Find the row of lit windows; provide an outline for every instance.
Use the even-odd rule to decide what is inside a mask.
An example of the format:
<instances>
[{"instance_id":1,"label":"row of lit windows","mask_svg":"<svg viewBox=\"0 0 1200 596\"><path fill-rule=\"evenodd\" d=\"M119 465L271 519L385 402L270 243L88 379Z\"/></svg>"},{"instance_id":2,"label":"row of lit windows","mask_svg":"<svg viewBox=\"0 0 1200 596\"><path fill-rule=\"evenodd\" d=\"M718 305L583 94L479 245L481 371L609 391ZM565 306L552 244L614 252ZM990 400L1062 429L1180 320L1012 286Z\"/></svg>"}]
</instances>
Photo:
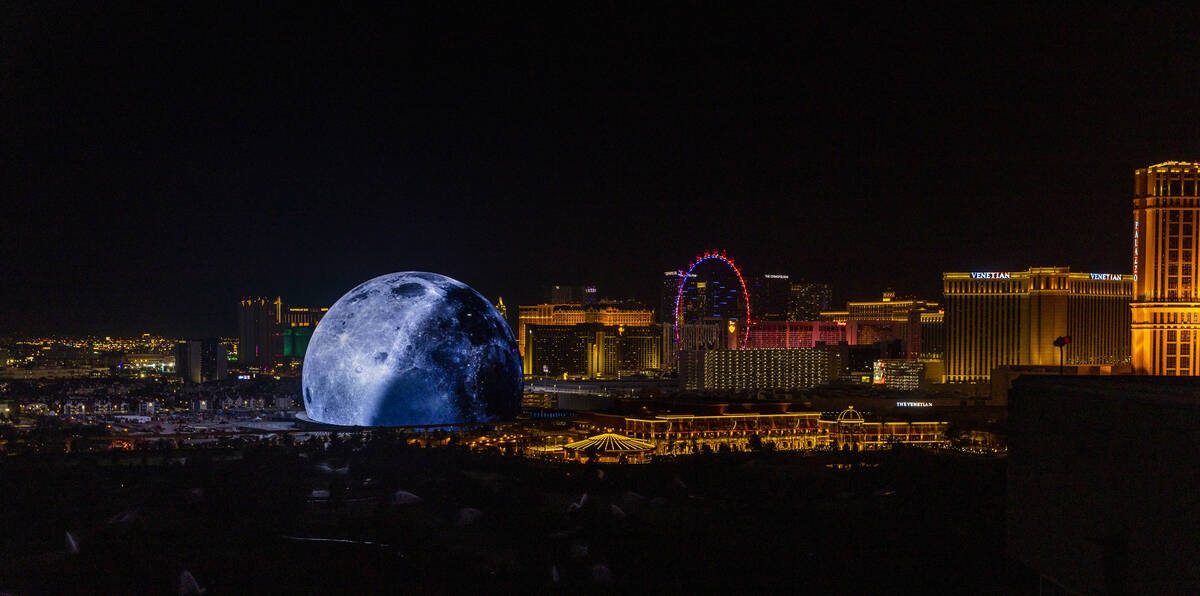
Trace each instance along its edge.
<instances>
[{"instance_id":1,"label":"row of lit windows","mask_svg":"<svg viewBox=\"0 0 1200 596\"><path fill-rule=\"evenodd\" d=\"M1156 208L1193 208L1197 206L1197 197L1155 197L1145 201L1147 207Z\"/></svg>"},{"instance_id":2,"label":"row of lit windows","mask_svg":"<svg viewBox=\"0 0 1200 596\"><path fill-rule=\"evenodd\" d=\"M1200 181L1195 178L1185 178L1175 177L1171 178L1161 177L1157 177L1153 184L1153 189L1152 196L1173 196L1177 197L1186 196L1200 196Z\"/></svg>"},{"instance_id":3,"label":"row of lit windows","mask_svg":"<svg viewBox=\"0 0 1200 596\"><path fill-rule=\"evenodd\" d=\"M1166 243L1165 260L1158 260L1159 275L1165 275L1167 300L1172 300L1190 297L1193 293L1193 274L1192 265L1195 255L1193 245L1193 219L1196 215L1190 210L1171 209L1162 214L1168 223L1163 227L1164 233L1160 240Z\"/></svg>"},{"instance_id":4,"label":"row of lit windows","mask_svg":"<svg viewBox=\"0 0 1200 596\"><path fill-rule=\"evenodd\" d=\"M963 294L967 295L1024 293L1032 291L1049 290L1066 290L1076 293L1109 295L1132 295L1132 287L1130 282L1090 280L1073 280L1068 277L1037 277L1031 280L1005 281L979 280L946 280L943 291L947 294Z\"/></svg>"},{"instance_id":5,"label":"row of lit windows","mask_svg":"<svg viewBox=\"0 0 1200 596\"><path fill-rule=\"evenodd\" d=\"M1190 374L1192 357L1192 332L1188 330L1167 330L1165 334L1164 349L1165 353L1164 366L1164 374L1174 376Z\"/></svg>"},{"instance_id":6,"label":"row of lit windows","mask_svg":"<svg viewBox=\"0 0 1200 596\"><path fill-rule=\"evenodd\" d=\"M983 280L947 280L944 287L944 294L990 294L1019 293L1027 291L1024 281L1004 281L998 282Z\"/></svg>"},{"instance_id":7,"label":"row of lit windows","mask_svg":"<svg viewBox=\"0 0 1200 596\"><path fill-rule=\"evenodd\" d=\"M1152 323L1181 324L1193 324L1200 323L1200 313L1196 312L1184 312L1171 311L1167 312L1154 312L1151 316Z\"/></svg>"},{"instance_id":8,"label":"row of lit windows","mask_svg":"<svg viewBox=\"0 0 1200 596\"><path fill-rule=\"evenodd\" d=\"M1070 284L1070 290L1072 294L1100 296L1111 296L1131 298L1133 289L1132 283L1124 282L1101 281L1083 280L1072 280Z\"/></svg>"}]
</instances>

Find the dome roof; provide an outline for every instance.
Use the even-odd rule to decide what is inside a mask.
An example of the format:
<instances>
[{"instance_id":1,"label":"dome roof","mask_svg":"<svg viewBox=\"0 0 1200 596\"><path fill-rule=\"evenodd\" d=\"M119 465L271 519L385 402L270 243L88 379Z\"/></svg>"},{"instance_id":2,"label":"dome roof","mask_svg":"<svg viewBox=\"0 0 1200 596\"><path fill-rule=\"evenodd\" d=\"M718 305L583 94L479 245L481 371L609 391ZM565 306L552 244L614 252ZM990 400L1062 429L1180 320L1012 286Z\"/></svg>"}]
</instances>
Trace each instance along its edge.
<instances>
[{"instance_id":1,"label":"dome roof","mask_svg":"<svg viewBox=\"0 0 1200 596\"><path fill-rule=\"evenodd\" d=\"M862 416L858 411L854 410L853 406L848 406L848 408L839 414L837 420L840 423L862 423L864 420Z\"/></svg>"},{"instance_id":2,"label":"dome roof","mask_svg":"<svg viewBox=\"0 0 1200 596\"><path fill-rule=\"evenodd\" d=\"M575 450L584 450L594 448L598 451L607 452L632 451L646 451L655 449L655 445L649 442L613 433L605 433L565 445L564 448Z\"/></svg>"}]
</instances>

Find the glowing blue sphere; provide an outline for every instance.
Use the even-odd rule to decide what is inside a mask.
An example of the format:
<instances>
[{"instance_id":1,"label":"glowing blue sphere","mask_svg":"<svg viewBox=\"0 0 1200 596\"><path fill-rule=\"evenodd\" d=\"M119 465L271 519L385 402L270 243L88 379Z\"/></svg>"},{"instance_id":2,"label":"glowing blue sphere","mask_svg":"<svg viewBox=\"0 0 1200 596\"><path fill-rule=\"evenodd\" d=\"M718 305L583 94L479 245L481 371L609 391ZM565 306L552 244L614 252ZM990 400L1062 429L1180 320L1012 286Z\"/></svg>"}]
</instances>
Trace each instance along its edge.
<instances>
[{"instance_id":1,"label":"glowing blue sphere","mask_svg":"<svg viewBox=\"0 0 1200 596\"><path fill-rule=\"evenodd\" d=\"M400 272L374 278L350 290L329 309L314 331L305 355L302 378L304 404L309 419L338 425L383 426L450 424L513 418L519 407L522 389L522 365L512 330L492 305L467 285L442 275L423 272Z\"/></svg>"}]
</instances>

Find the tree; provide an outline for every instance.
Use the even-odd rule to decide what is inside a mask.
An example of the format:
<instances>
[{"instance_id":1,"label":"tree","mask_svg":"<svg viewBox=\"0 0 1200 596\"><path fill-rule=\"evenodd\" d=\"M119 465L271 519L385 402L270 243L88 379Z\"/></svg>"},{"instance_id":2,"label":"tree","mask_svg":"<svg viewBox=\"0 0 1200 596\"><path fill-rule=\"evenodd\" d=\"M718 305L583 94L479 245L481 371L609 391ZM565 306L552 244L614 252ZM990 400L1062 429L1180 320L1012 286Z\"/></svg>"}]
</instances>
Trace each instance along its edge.
<instances>
[{"instance_id":1,"label":"tree","mask_svg":"<svg viewBox=\"0 0 1200 596\"><path fill-rule=\"evenodd\" d=\"M763 442L760 436L754 433L747 442L747 446L751 451L758 452L763 450Z\"/></svg>"}]
</instances>

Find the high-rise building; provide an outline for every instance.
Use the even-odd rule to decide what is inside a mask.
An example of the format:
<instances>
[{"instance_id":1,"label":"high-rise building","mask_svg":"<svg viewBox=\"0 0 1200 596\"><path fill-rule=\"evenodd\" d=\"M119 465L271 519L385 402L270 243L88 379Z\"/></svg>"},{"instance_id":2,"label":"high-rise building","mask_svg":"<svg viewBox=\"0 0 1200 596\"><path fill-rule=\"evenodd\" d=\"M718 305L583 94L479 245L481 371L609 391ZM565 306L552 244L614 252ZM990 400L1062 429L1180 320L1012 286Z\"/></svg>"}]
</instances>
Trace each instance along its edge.
<instances>
[{"instance_id":1,"label":"high-rise building","mask_svg":"<svg viewBox=\"0 0 1200 596\"><path fill-rule=\"evenodd\" d=\"M680 319L678 323L696 323L708 321L727 321L733 319L741 321L746 319L746 300L743 294L743 287L738 273L731 269L715 263L704 263L692 270L690 274L683 271L666 271L664 276L658 321L675 325L676 301L684 275L688 275L687 280L683 285L683 292L678 301Z\"/></svg>"},{"instance_id":2,"label":"high-rise building","mask_svg":"<svg viewBox=\"0 0 1200 596\"><path fill-rule=\"evenodd\" d=\"M908 346L908 358L915 358L925 360L943 360L946 338L945 334L944 311L940 310L934 312L919 312L919 331L915 345L910 342Z\"/></svg>"},{"instance_id":3,"label":"high-rise building","mask_svg":"<svg viewBox=\"0 0 1200 596\"><path fill-rule=\"evenodd\" d=\"M1132 367L1137 374L1194 376L1200 374L1197 350L1200 345L1200 287L1197 283L1200 266L1197 245L1200 241L1200 162L1181 162L1173 161L1153 165L1135 172L1133 251L1134 294L1131 306Z\"/></svg>"},{"instance_id":4,"label":"high-rise building","mask_svg":"<svg viewBox=\"0 0 1200 596\"><path fill-rule=\"evenodd\" d=\"M282 337L278 327L283 319L282 304L281 298L251 297L240 300L238 315L239 339L238 352L239 366L270 367L281 361L283 357Z\"/></svg>"},{"instance_id":5,"label":"high-rise building","mask_svg":"<svg viewBox=\"0 0 1200 596\"><path fill-rule=\"evenodd\" d=\"M836 347L812 348L761 348L738 350L720 350L697 352L683 352L680 356L680 369L683 387L688 388L710 390L741 390L774 389L787 390L806 389L837 379L842 367L843 351Z\"/></svg>"},{"instance_id":6,"label":"high-rise building","mask_svg":"<svg viewBox=\"0 0 1200 596\"><path fill-rule=\"evenodd\" d=\"M329 310L324 307L284 307L281 298L252 297L243 299L239 302L238 321L238 341L236 351L239 366L267 368L275 366L290 358L303 359L310 338L318 323Z\"/></svg>"},{"instance_id":7,"label":"high-rise building","mask_svg":"<svg viewBox=\"0 0 1200 596\"><path fill-rule=\"evenodd\" d=\"M618 326L616 338L609 336L606 341L616 344L617 375L652 370L659 370L663 368L662 336L661 325L648 325L646 326Z\"/></svg>"},{"instance_id":8,"label":"high-rise building","mask_svg":"<svg viewBox=\"0 0 1200 596\"><path fill-rule=\"evenodd\" d=\"M283 359L291 358L302 359L306 353L307 347L316 326L326 313L329 308L307 307L290 307L281 309L282 318L277 331L281 336L282 354Z\"/></svg>"},{"instance_id":9,"label":"high-rise building","mask_svg":"<svg viewBox=\"0 0 1200 596\"><path fill-rule=\"evenodd\" d=\"M876 301L856 301L847 303L847 315L849 319L880 321L909 321L913 312L936 312L938 308L938 303L910 298L897 298L894 292L889 290L884 292L880 300Z\"/></svg>"},{"instance_id":10,"label":"high-rise building","mask_svg":"<svg viewBox=\"0 0 1200 596\"><path fill-rule=\"evenodd\" d=\"M529 325L526 329L526 338L523 359L527 374L557 377L563 375L596 378L615 378L648 370L660 370L662 363L660 325L633 326L580 323L565 325Z\"/></svg>"},{"instance_id":11,"label":"high-rise building","mask_svg":"<svg viewBox=\"0 0 1200 596\"><path fill-rule=\"evenodd\" d=\"M1057 337L1069 336L1072 340L1061 352L1065 364L1111 364L1127 362L1130 357L1129 335L1123 331L1129 327L1129 303L1133 289L1132 275L1070 272L1067 267L1035 267L1026 271L943 273L946 341L945 357L947 382L980 382L989 379L992 368L1004 365L1058 365L1061 350L1053 344Z\"/></svg>"},{"instance_id":12,"label":"high-rise building","mask_svg":"<svg viewBox=\"0 0 1200 596\"><path fill-rule=\"evenodd\" d=\"M821 312L826 311L830 308L832 293L831 288L828 284L793 282L790 285L790 292L788 308L788 320L797 321L814 321L819 320Z\"/></svg>"},{"instance_id":13,"label":"high-rise building","mask_svg":"<svg viewBox=\"0 0 1200 596\"><path fill-rule=\"evenodd\" d=\"M659 323L675 324L675 315L676 301L681 282L686 274L692 282L698 276L694 273L690 274L681 271L664 271L660 304L656 319ZM684 285L684 292L680 301L682 310L697 309L697 304L696 288L694 282Z\"/></svg>"},{"instance_id":14,"label":"high-rise building","mask_svg":"<svg viewBox=\"0 0 1200 596\"><path fill-rule=\"evenodd\" d=\"M705 280L703 276L695 283L697 302L697 308L693 310L683 309L680 314L683 321L689 323L710 320L717 321L742 320L746 318L745 298L743 297L741 284L731 272L716 270Z\"/></svg>"},{"instance_id":15,"label":"high-rise building","mask_svg":"<svg viewBox=\"0 0 1200 596\"><path fill-rule=\"evenodd\" d=\"M327 312L329 308L307 307L292 307L284 308L280 307L280 323L286 326L302 326L315 327Z\"/></svg>"},{"instance_id":16,"label":"high-rise building","mask_svg":"<svg viewBox=\"0 0 1200 596\"><path fill-rule=\"evenodd\" d=\"M927 363L915 360L901 359L881 359L873 362L873 369L872 384L881 385L891 389L910 391L921 389L925 381L925 371Z\"/></svg>"},{"instance_id":17,"label":"high-rise building","mask_svg":"<svg viewBox=\"0 0 1200 596\"><path fill-rule=\"evenodd\" d=\"M703 389L704 379L704 371L703 367L705 350L684 350L676 353L678 364L678 372L679 386L685 389L696 390Z\"/></svg>"},{"instance_id":18,"label":"high-rise building","mask_svg":"<svg viewBox=\"0 0 1200 596\"><path fill-rule=\"evenodd\" d=\"M899 298L892 290L886 290L879 301L849 301L845 314L848 327L848 341L852 344L866 344L881 341L901 340L905 356L910 359L936 359L941 357L942 342L939 335L942 328L942 315L938 303L914 298ZM894 322L894 326L887 323Z\"/></svg>"},{"instance_id":19,"label":"high-rise building","mask_svg":"<svg viewBox=\"0 0 1200 596\"><path fill-rule=\"evenodd\" d=\"M574 376L585 376L589 368L589 346L594 325L578 324L576 325L531 325L526 328L525 339L522 349L522 360L526 375L553 376L569 375Z\"/></svg>"},{"instance_id":20,"label":"high-rise building","mask_svg":"<svg viewBox=\"0 0 1200 596\"><path fill-rule=\"evenodd\" d=\"M748 282L748 287L753 319L761 321L788 321L792 285L789 280L789 276L784 274L765 274L751 278Z\"/></svg>"},{"instance_id":21,"label":"high-rise building","mask_svg":"<svg viewBox=\"0 0 1200 596\"><path fill-rule=\"evenodd\" d=\"M176 347L176 365L175 370L177 375L190 382L199 383L227 379L227 362L228 358L226 349L219 339L194 339L177 342Z\"/></svg>"},{"instance_id":22,"label":"high-rise building","mask_svg":"<svg viewBox=\"0 0 1200 596\"><path fill-rule=\"evenodd\" d=\"M852 346L900 342L901 348L900 358L932 360L940 358L944 342L942 338L943 322L942 313L937 302L909 298L899 298L890 290L884 292L880 300L849 302L845 311L820 311L812 321L792 321L782 324L762 322L752 326L750 331L751 343L758 347L794 347L811 346L819 342L831 343L845 342Z\"/></svg>"},{"instance_id":23,"label":"high-rise building","mask_svg":"<svg viewBox=\"0 0 1200 596\"><path fill-rule=\"evenodd\" d=\"M567 326L585 324L593 324L607 326L645 327L652 324L653 312L645 309L625 310L612 307L583 306L578 304L540 304L542 305L520 306L517 331L518 349L523 355L528 353L526 349L528 336L531 328L537 326ZM527 356L524 363L525 374L543 374L540 366L536 367Z\"/></svg>"}]
</instances>

